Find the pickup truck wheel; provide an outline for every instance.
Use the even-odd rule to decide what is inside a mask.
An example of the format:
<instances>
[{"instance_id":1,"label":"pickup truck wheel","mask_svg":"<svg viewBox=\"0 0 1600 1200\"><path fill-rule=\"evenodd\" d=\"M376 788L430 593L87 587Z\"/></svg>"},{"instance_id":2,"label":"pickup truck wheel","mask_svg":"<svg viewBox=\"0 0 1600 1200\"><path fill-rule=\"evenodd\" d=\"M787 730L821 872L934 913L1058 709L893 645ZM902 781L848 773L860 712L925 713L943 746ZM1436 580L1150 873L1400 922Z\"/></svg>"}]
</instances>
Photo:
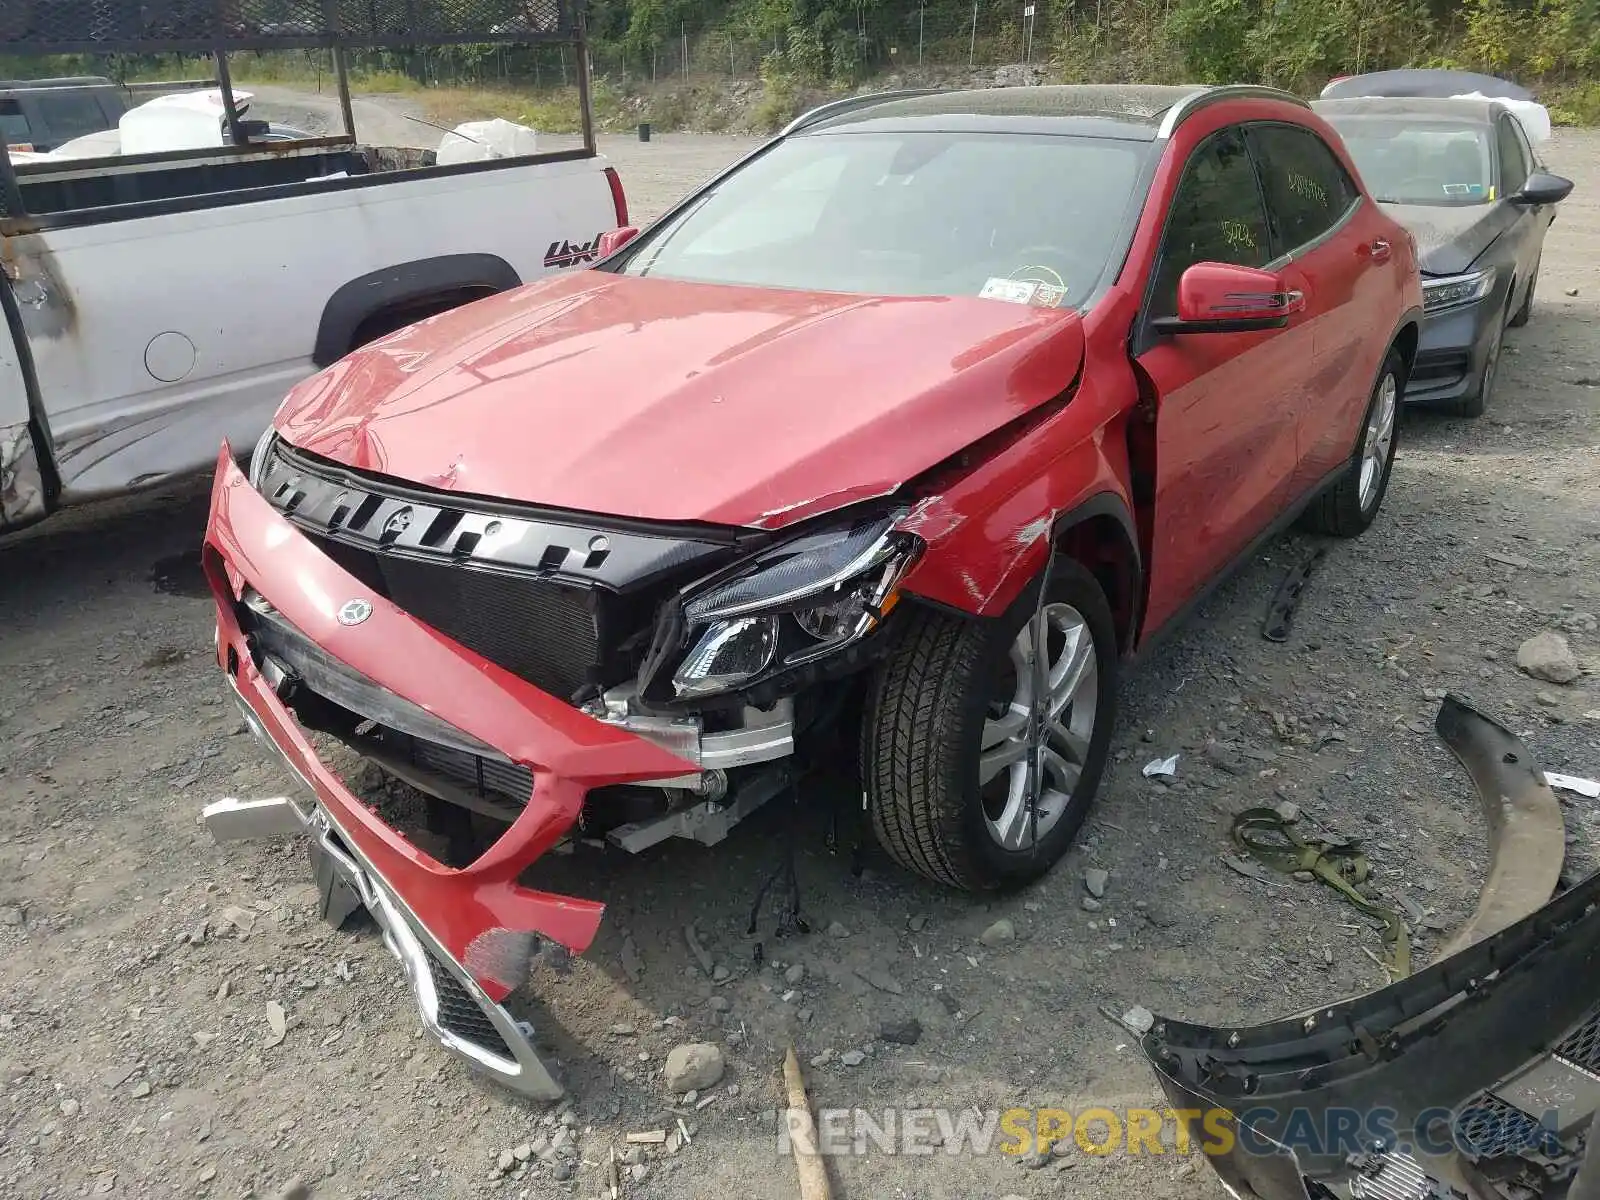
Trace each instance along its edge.
<instances>
[{"instance_id":1,"label":"pickup truck wheel","mask_svg":"<svg viewBox=\"0 0 1600 1200\"><path fill-rule=\"evenodd\" d=\"M1379 373L1347 467L1334 484L1314 499L1302 518L1302 525L1315 532L1342 537L1357 537L1371 525L1380 508L1388 485L1398 441L1398 410L1404 391L1406 374L1404 362L1397 350L1391 348Z\"/></svg>"},{"instance_id":2,"label":"pickup truck wheel","mask_svg":"<svg viewBox=\"0 0 1600 1200\"><path fill-rule=\"evenodd\" d=\"M930 610L916 611L895 650L871 680L862 727L862 765L866 802L876 837L891 856L913 872L963 890L985 890L1023 883L1042 875L1065 851L1083 822L1102 776L1114 720L1118 646L1109 606L1098 582L1082 565L1059 560L1043 597L1048 683L1043 736L1031 737L1028 717L1034 693L1031 671L1037 591L1030 587L1005 615L990 621L966 619ZM1034 756L1038 801L1030 806L1028 758Z\"/></svg>"}]
</instances>

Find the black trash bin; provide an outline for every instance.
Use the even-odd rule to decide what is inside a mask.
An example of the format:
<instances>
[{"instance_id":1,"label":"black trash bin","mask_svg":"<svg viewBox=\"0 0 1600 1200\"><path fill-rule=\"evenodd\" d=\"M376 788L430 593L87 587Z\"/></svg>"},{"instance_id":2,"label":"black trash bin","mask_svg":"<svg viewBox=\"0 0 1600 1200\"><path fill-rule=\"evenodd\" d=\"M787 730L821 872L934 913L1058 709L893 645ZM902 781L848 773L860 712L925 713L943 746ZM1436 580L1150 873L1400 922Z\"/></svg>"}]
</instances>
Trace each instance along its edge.
<instances>
[{"instance_id":1,"label":"black trash bin","mask_svg":"<svg viewBox=\"0 0 1600 1200\"><path fill-rule=\"evenodd\" d=\"M642 142L649 142L651 139L651 124L647 122L638 124L638 139Z\"/></svg>"}]
</instances>

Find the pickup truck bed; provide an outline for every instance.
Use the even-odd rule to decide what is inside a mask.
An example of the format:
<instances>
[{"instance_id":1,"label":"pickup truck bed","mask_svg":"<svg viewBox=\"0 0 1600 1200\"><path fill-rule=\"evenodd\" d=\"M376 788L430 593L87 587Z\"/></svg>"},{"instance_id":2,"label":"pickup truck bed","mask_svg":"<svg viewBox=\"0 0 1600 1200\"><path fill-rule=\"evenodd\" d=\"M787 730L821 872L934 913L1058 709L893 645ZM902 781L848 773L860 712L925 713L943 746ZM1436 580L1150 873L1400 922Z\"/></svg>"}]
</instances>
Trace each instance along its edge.
<instances>
[{"instance_id":1,"label":"pickup truck bed","mask_svg":"<svg viewBox=\"0 0 1600 1200\"><path fill-rule=\"evenodd\" d=\"M78 223L98 223L122 216L107 209L158 202L192 201L196 206L213 207L229 202L248 203L261 198L251 194L255 189L298 185L317 178L347 174L352 177L369 177L399 170L433 167L434 151L356 146L297 148L292 143L258 157L217 161L188 162L152 156L152 161L107 167L104 160L83 165L30 164L17 167L18 182L28 214L44 218L67 213L82 214ZM76 222L44 221L56 225Z\"/></svg>"},{"instance_id":2,"label":"pickup truck bed","mask_svg":"<svg viewBox=\"0 0 1600 1200\"><path fill-rule=\"evenodd\" d=\"M604 160L583 150L438 166L432 151L351 145L289 143L270 148L16 165L16 191L0 198L5 327L0 327L0 531L33 522L57 507L144 487L212 466L222 439L243 450L252 445L291 386L356 347L429 315L592 261L599 234L627 222L621 186Z\"/></svg>"}]
</instances>

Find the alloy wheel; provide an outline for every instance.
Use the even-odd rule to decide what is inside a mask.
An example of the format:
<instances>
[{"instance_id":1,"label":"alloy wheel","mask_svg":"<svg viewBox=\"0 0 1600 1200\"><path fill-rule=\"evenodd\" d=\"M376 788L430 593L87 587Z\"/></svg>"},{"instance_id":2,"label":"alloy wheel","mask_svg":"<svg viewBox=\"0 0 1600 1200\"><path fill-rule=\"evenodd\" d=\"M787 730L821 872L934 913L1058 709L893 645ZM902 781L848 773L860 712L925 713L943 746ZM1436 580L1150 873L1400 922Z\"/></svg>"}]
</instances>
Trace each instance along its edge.
<instances>
[{"instance_id":1,"label":"alloy wheel","mask_svg":"<svg viewBox=\"0 0 1600 1200\"><path fill-rule=\"evenodd\" d=\"M1035 621L1031 618L1014 640L994 691L983 731L978 780L987 830L998 845L1009 851L1029 850L1047 836L1068 809L1086 763L1096 720L1099 669L1090 627L1078 610L1067 603L1051 603L1043 609L1043 654L1047 669L1042 725L1036 734L1029 726L1034 703ZM1030 760L1032 765L1035 801L1030 805Z\"/></svg>"},{"instance_id":2,"label":"alloy wheel","mask_svg":"<svg viewBox=\"0 0 1600 1200\"><path fill-rule=\"evenodd\" d=\"M1375 504L1381 487L1385 468L1392 450L1399 391L1398 381L1393 373L1386 373L1379 386L1377 396L1368 419L1364 435L1358 499L1362 511L1366 512Z\"/></svg>"}]
</instances>

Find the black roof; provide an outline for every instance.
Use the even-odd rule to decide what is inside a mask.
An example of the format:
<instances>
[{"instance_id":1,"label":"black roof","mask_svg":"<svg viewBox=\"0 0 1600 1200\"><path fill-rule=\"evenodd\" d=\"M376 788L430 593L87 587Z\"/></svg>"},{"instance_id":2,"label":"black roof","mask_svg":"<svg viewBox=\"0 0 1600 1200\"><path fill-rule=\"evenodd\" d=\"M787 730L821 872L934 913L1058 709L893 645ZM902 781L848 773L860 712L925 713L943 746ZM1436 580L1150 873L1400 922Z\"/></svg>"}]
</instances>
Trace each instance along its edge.
<instances>
[{"instance_id":1,"label":"black roof","mask_svg":"<svg viewBox=\"0 0 1600 1200\"><path fill-rule=\"evenodd\" d=\"M1063 121L1072 121L1074 133L1153 140L1164 116L1176 104L1211 89L1201 85L1095 85L1084 84L991 88L854 98L836 112L820 111L813 120L802 119L805 133L887 127L950 130L965 128L1001 128L1017 132L1063 132Z\"/></svg>"},{"instance_id":2,"label":"black roof","mask_svg":"<svg viewBox=\"0 0 1600 1200\"><path fill-rule=\"evenodd\" d=\"M1415 97L1447 97L1475 93L1498 98L1531 101L1535 97L1527 89L1502 78L1470 72L1439 69L1402 68L1346 77L1329 82L1321 94L1322 99L1342 99L1360 96Z\"/></svg>"},{"instance_id":3,"label":"black roof","mask_svg":"<svg viewBox=\"0 0 1600 1200\"><path fill-rule=\"evenodd\" d=\"M1313 110L1335 125L1340 118L1379 117L1394 117L1416 120L1451 121L1467 125L1491 125L1496 114L1506 109L1495 100L1422 97L1353 97L1336 99L1326 99L1313 102Z\"/></svg>"}]
</instances>

